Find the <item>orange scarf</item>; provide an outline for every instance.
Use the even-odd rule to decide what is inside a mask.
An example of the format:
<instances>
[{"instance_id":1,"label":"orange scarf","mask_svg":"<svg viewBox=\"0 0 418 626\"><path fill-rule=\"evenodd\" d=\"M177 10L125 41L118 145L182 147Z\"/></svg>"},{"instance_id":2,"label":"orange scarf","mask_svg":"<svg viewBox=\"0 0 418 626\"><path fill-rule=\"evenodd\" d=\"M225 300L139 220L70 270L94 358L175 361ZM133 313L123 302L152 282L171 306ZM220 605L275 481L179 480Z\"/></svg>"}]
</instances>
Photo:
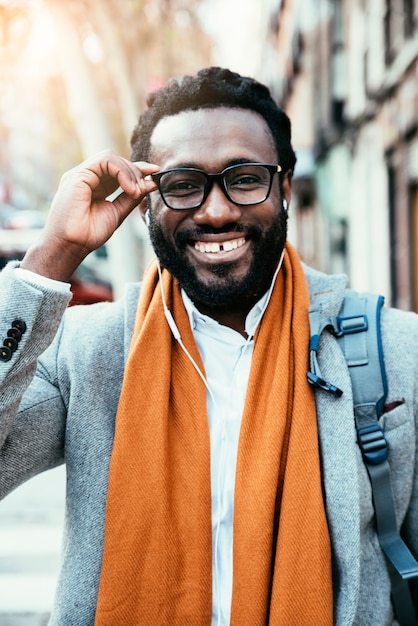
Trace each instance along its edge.
<instances>
[{"instance_id":1,"label":"orange scarf","mask_svg":"<svg viewBox=\"0 0 418 626\"><path fill-rule=\"evenodd\" d=\"M180 346L172 337L164 316L155 263L147 273L139 304L137 319L117 414L115 441L111 459L105 528L104 551L95 626L210 626L212 605L210 447L205 386ZM231 624L235 626L288 625L332 626L331 550L322 494L315 405L313 395L306 378L309 336L307 311L309 302L306 280L297 255L288 244L283 267L276 282L270 302L257 333L239 441L235 492L232 601ZM163 286L167 302L181 333L183 341L203 371L203 365L195 343L177 282L164 270Z\"/></svg>"}]
</instances>

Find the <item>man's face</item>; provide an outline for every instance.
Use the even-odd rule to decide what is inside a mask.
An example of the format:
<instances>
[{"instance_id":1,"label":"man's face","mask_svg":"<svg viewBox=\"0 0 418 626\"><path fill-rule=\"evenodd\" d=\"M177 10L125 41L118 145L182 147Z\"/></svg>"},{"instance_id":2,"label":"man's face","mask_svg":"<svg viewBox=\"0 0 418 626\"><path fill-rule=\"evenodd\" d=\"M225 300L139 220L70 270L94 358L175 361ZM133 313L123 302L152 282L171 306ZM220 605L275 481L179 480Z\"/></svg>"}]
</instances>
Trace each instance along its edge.
<instances>
[{"instance_id":1,"label":"man's face","mask_svg":"<svg viewBox=\"0 0 418 626\"><path fill-rule=\"evenodd\" d=\"M205 312L220 310L248 310L268 288L286 240L286 214L283 210L278 174L274 174L270 195L262 204L238 206L227 198L216 183L201 208L180 211L170 209L164 204L158 191L152 193L149 230L154 249L163 266L175 277L195 304ZM185 112L161 119L152 133L150 160L163 170L176 167L194 167L209 173L216 173L231 165L244 160L248 162L278 164L278 157L271 134L263 118L254 112L243 109L216 108ZM286 176L282 187L289 202L290 179Z\"/></svg>"}]
</instances>

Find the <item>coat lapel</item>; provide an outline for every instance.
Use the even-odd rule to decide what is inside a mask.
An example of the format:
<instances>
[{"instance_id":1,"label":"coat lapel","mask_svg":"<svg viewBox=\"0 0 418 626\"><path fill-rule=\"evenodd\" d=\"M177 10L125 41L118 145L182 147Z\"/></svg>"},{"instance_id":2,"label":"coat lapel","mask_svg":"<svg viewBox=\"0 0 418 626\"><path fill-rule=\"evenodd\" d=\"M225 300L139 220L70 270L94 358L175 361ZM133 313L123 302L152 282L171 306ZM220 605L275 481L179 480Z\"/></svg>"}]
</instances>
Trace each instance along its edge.
<instances>
[{"instance_id":1,"label":"coat lapel","mask_svg":"<svg viewBox=\"0 0 418 626\"><path fill-rule=\"evenodd\" d=\"M322 377L343 390L342 398L336 398L331 394L318 389L316 393L317 416L325 491L326 507L333 552L334 615L336 624L343 624L347 626L354 623L359 596L360 574L360 491L357 460L358 452L353 414L350 376L342 353L335 339L328 331L323 331L321 338L318 359ZM324 316L331 317L337 315L343 301L346 282L345 276L329 277L306 269L312 303L318 303Z\"/></svg>"}]
</instances>

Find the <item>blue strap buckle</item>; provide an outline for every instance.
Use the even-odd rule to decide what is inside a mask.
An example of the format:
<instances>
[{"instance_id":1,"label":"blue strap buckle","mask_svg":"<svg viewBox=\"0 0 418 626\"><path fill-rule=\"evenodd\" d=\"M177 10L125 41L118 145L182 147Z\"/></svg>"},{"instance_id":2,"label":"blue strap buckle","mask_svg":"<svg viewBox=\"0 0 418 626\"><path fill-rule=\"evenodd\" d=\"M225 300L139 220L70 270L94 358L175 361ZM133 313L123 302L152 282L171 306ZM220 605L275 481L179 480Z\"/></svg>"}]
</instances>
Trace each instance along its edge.
<instances>
[{"instance_id":1,"label":"blue strap buckle","mask_svg":"<svg viewBox=\"0 0 418 626\"><path fill-rule=\"evenodd\" d=\"M323 379L323 378L312 372L307 372L307 378L309 383L314 386L325 391L330 392L336 397L341 397L343 391L331 383Z\"/></svg>"},{"instance_id":2,"label":"blue strap buckle","mask_svg":"<svg viewBox=\"0 0 418 626\"><path fill-rule=\"evenodd\" d=\"M358 441L364 460L371 465L377 465L387 460L388 454L388 446L382 429L379 424L373 424L359 428L357 432L358 436Z\"/></svg>"},{"instance_id":3,"label":"blue strap buckle","mask_svg":"<svg viewBox=\"0 0 418 626\"><path fill-rule=\"evenodd\" d=\"M347 334L351 334L366 331L368 330L368 319L366 314L343 317L338 316L335 318L337 329L336 327L335 336L340 337Z\"/></svg>"}]
</instances>

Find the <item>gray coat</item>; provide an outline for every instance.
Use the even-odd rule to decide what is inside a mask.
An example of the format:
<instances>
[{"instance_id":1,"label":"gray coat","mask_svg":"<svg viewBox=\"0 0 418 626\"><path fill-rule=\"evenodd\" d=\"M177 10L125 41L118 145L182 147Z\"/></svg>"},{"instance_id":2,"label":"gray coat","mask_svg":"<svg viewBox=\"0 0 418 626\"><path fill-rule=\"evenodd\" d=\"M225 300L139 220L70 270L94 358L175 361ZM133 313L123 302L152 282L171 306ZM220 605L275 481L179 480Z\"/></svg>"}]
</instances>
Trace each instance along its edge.
<instances>
[{"instance_id":1,"label":"gray coat","mask_svg":"<svg viewBox=\"0 0 418 626\"><path fill-rule=\"evenodd\" d=\"M28 327L10 361L0 361L0 496L4 495L31 476L65 462L67 470L67 502L63 562L51 622L53 626L93 626L101 562L109 460L112 447L115 417L126 358L131 338L139 290L139 285L128 286L125 298L116 302L66 309L68 298L52 290L27 283L16 276L11 265L0 274L0 338L5 337L14 319L23 319ZM375 533L370 485L356 441L349 373L337 342L329 333L323 333L320 344L319 359L322 375L344 391L340 400L320 391L316 395L318 421L327 513L333 549L335 624L339 626L359 625L388 626L395 623L390 603L390 586L385 562ZM394 492L399 524L403 524L410 548L418 555L418 481L416 472L418 396L418 317L414 314L384 308L382 323L386 365L389 382L388 402L405 399L404 403L381 418L389 442ZM306 268L312 301L321 299L324 315L337 315L343 298L347 280L342 276L329 277Z\"/></svg>"}]
</instances>

